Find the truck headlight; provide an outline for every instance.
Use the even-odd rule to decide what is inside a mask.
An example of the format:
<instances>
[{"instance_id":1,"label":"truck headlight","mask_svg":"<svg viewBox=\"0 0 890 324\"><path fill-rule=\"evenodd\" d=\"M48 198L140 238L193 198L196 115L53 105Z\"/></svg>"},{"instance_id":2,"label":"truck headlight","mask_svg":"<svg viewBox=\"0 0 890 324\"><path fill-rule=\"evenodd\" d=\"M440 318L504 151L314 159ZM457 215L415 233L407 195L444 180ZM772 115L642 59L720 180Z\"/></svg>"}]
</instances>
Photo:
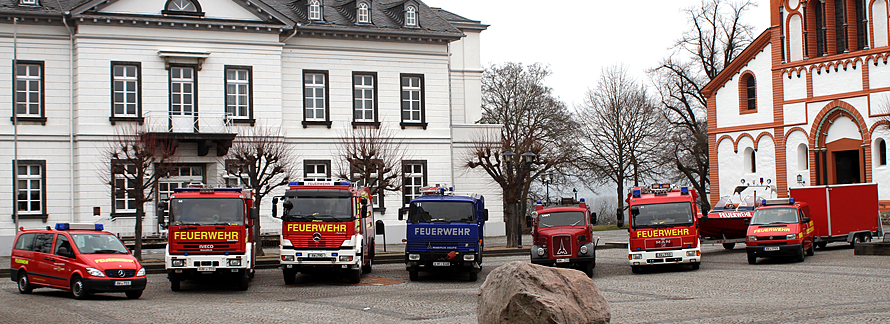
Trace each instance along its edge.
<instances>
[{"instance_id":1,"label":"truck headlight","mask_svg":"<svg viewBox=\"0 0 890 324\"><path fill-rule=\"evenodd\" d=\"M177 259L176 260L172 260L172 266L175 267L183 267L185 263L185 260L181 260Z\"/></svg>"},{"instance_id":2,"label":"truck headlight","mask_svg":"<svg viewBox=\"0 0 890 324\"><path fill-rule=\"evenodd\" d=\"M794 239L796 238L796 234L788 234L787 236L786 234L786 239Z\"/></svg>"},{"instance_id":3,"label":"truck headlight","mask_svg":"<svg viewBox=\"0 0 890 324\"><path fill-rule=\"evenodd\" d=\"M748 241L757 241L757 237L755 236L748 236Z\"/></svg>"},{"instance_id":4,"label":"truck headlight","mask_svg":"<svg viewBox=\"0 0 890 324\"><path fill-rule=\"evenodd\" d=\"M241 266L241 260L239 259L229 259L228 261L228 265L231 266Z\"/></svg>"},{"instance_id":5,"label":"truck headlight","mask_svg":"<svg viewBox=\"0 0 890 324\"><path fill-rule=\"evenodd\" d=\"M353 256L339 256L339 261L351 261L353 260Z\"/></svg>"},{"instance_id":6,"label":"truck headlight","mask_svg":"<svg viewBox=\"0 0 890 324\"><path fill-rule=\"evenodd\" d=\"M86 269L89 275L97 277L105 277L105 274L101 271L97 269L88 267Z\"/></svg>"},{"instance_id":7,"label":"truck headlight","mask_svg":"<svg viewBox=\"0 0 890 324\"><path fill-rule=\"evenodd\" d=\"M537 250L537 255L540 256L544 256L545 252L545 249L543 247L539 247Z\"/></svg>"},{"instance_id":8,"label":"truck headlight","mask_svg":"<svg viewBox=\"0 0 890 324\"><path fill-rule=\"evenodd\" d=\"M420 255L418 254L409 254L408 257L408 259L412 261L416 261L420 259Z\"/></svg>"},{"instance_id":9,"label":"truck headlight","mask_svg":"<svg viewBox=\"0 0 890 324\"><path fill-rule=\"evenodd\" d=\"M588 247L585 245L584 245L580 247L580 254L587 254L588 250Z\"/></svg>"},{"instance_id":10,"label":"truck headlight","mask_svg":"<svg viewBox=\"0 0 890 324\"><path fill-rule=\"evenodd\" d=\"M281 245L284 246L293 246L292 242L288 239L282 239L281 241Z\"/></svg>"},{"instance_id":11,"label":"truck headlight","mask_svg":"<svg viewBox=\"0 0 890 324\"><path fill-rule=\"evenodd\" d=\"M137 278L139 276L145 276L146 273L145 268L140 268L140 269L136 274Z\"/></svg>"},{"instance_id":12,"label":"truck headlight","mask_svg":"<svg viewBox=\"0 0 890 324\"><path fill-rule=\"evenodd\" d=\"M632 259L642 259L642 254L632 254Z\"/></svg>"},{"instance_id":13,"label":"truck headlight","mask_svg":"<svg viewBox=\"0 0 890 324\"><path fill-rule=\"evenodd\" d=\"M282 261L294 261L294 256L292 255L282 255L281 258Z\"/></svg>"},{"instance_id":14,"label":"truck headlight","mask_svg":"<svg viewBox=\"0 0 890 324\"><path fill-rule=\"evenodd\" d=\"M686 251L686 256L696 256L696 251Z\"/></svg>"},{"instance_id":15,"label":"truck headlight","mask_svg":"<svg viewBox=\"0 0 890 324\"><path fill-rule=\"evenodd\" d=\"M475 255L473 254L466 254L463 256L463 260L466 261L474 261L475 259Z\"/></svg>"}]
</instances>

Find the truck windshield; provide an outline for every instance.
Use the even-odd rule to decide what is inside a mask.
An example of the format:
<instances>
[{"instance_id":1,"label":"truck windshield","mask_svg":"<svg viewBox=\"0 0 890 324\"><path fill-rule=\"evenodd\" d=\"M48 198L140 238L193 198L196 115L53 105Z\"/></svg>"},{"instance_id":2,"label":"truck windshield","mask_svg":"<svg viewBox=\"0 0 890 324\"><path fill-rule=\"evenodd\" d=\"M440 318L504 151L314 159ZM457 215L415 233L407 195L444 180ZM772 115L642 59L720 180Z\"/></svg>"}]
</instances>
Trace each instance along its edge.
<instances>
[{"instance_id":1,"label":"truck windshield","mask_svg":"<svg viewBox=\"0 0 890 324\"><path fill-rule=\"evenodd\" d=\"M451 223L455 222L466 223L471 223L476 221L474 210L474 204L470 202L444 201L425 201L421 202L412 202L409 207L408 223Z\"/></svg>"},{"instance_id":2,"label":"truck windshield","mask_svg":"<svg viewBox=\"0 0 890 324\"><path fill-rule=\"evenodd\" d=\"M244 202L238 198L177 198L171 200L170 209L172 220L171 224L175 226L182 225L244 225Z\"/></svg>"},{"instance_id":3,"label":"truck windshield","mask_svg":"<svg viewBox=\"0 0 890 324\"><path fill-rule=\"evenodd\" d=\"M81 254L130 254L126 248L116 236L109 234L71 234L72 238L76 247Z\"/></svg>"},{"instance_id":4,"label":"truck windshield","mask_svg":"<svg viewBox=\"0 0 890 324\"><path fill-rule=\"evenodd\" d=\"M293 204L293 208L288 211L284 220L290 222L316 222L320 221L333 222L347 222L352 221L353 209L353 197L294 197L290 200Z\"/></svg>"},{"instance_id":5,"label":"truck windshield","mask_svg":"<svg viewBox=\"0 0 890 324\"><path fill-rule=\"evenodd\" d=\"M784 224L791 224L798 223L798 214L796 208L767 208L763 209L759 209L755 211L750 223L752 225Z\"/></svg>"},{"instance_id":6,"label":"truck windshield","mask_svg":"<svg viewBox=\"0 0 890 324\"><path fill-rule=\"evenodd\" d=\"M633 217L633 228L659 228L679 226L691 226L694 222L691 203L687 202L677 202L675 203L666 203L637 205L640 214Z\"/></svg>"},{"instance_id":7,"label":"truck windshield","mask_svg":"<svg viewBox=\"0 0 890 324\"><path fill-rule=\"evenodd\" d=\"M571 211L569 212L560 212L542 213L538 215L538 226L542 228L546 227L561 226L570 226L583 225L585 224L584 213L579 211Z\"/></svg>"}]
</instances>

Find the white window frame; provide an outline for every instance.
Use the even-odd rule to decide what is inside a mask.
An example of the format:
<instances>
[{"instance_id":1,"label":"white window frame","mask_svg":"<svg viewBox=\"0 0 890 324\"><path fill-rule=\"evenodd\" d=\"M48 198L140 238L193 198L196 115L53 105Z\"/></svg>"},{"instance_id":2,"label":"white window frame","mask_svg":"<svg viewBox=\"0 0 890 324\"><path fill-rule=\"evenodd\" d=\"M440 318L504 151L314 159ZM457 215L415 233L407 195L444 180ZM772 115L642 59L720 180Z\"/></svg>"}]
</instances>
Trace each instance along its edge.
<instances>
[{"instance_id":1,"label":"white window frame","mask_svg":"<svg viewBox=\"0 0 890 324\"><path fill-rule=\"evenodd\" d=\"M405 171L403 169L404 177L404 188L407 190L403 190L403 201L407 202L422 195L421 190L425 185L424 182L426 170L425 169L425 164L418 161L412 161L403 163ZM419 168L419 172L417 172Z\"/></svg>"},{"instance_id":2,"label":"white window frame","mask_svg":"<svg viewBox=\"0 0 890 324\"><path fill-rule=\"evenodd\" d=\"M18 194L16 200L18 205L18 215L28 215L45 214L44 208L45 192L45 166L37 163L32 163L20 160L17 164L16 178L15 179L18 183ZM37 195L37 199L32 199L35 192ZM33 208L36 202L37 208ZM25 209L20 208L24 204Z\"/></svg>"},{"instance_id":3,"label":"white window frame","mask_svg":"<svg viewBox=\"0 0 890 324\"><path fill-rule=\"evenodd\" d=\"M37 0L20 0L20 5L36 6L39 5Z\"/></svg>"},{"instance_id":4,"label":"white window frame","mask_svg":"<svg viewBox=\"0 0 890 324\"><path fill-rule=\"evenodd\" d=\"M14 99L17 117L30 118L28 117L38 118L42 117L43 105L43 66L39 64L21 62L16 63L15 90L16 95ZM37 75L30 74L34 70L30 67L36 67ZM24 113L19 113L20 110L19 105L23 105ZM20 82L24 82L24 88L19 87ZM30 99L36 95L36 102ZM32 110L36 106L36 113ZM18 100L22 96L23 101Z\"/></svg>"},{"instance_id":5,"label":"white window frame","mask_svg":"<svg viewBox=\"0 0 890 324\"><path fill-rule=\"evenodd\" d=\"M225 112L227 118L236 119L250 119L251 85L251 73L250 69L237 67L231 67L225 69L226 79L226 105Z\"/></svg>"},{"instance_id":6,"label":"white window frame","mask_svg":"<svg viewBox=\"0 0 890 324\"><path fill-rule=\"evenodd\" d=\"M320 0L311 0L309 1L308 10L308 19L313 20L321 20L321 9Z\"/></svg>"},{"instance_id":7,"label":"white window frame","mask_svg":"<svg viewBox=\"0 0 890 324\"><path fill-rule=\"evenodd\" d=\"M404 122L413 122L420 123L423 121L422 90L422 79L418 76L402 76L403 79L408 79L408 85L402 85L402 116ZM418 85L414 86L414 81L416 81ZM404 118L407 111L408 118ZM416 119L412 116L416 113ZM407 103L407 109L404 108Z\"/></svg>"},{"instance_id":8,"label":"white window frame","mask_svg":"<svg viewBox=\"0 0 890 324\"><path fill-rule=\"evenodd\" d=\"M325 162L320 160L316 161L307 161L304 165L304 181L331 181L329 170L330 166L330 161ZM318 168L321 167L321 170Z\"/></svg>"},{"instance_id":9,"label":"white window frame","mask_svg":"<svg viewBox=\"0 0 890 324\"><path fill-rule=\"evenodd\" d=\"M136 198L130 195L130 191L135 189L134 183L136 174L135 173L135 164L121 161L119 162L116 161L112 164L117 164L124 173L113 173L113 177L114 185L112 189L113 206L113 213L117 214L126 213L136 213ZM119 190L123 190L122 198L118 196ZM119 208L118 206L119 202L123 204L124 208ZM113 165L112 170L118 169Z\"/></svg>"},{"instance_id":10,"label":"white window frame","mask_svg":"<svg viewBox=\"0 0 890 324\"><path fill-rule=\"evenodd\" d=\"M304 77L304 112L306 121L327 121L326 111L327 107L326 98L326 75L323 73L313 73L306 73ZM306 78L311 76L312 81L311 83L307 82ZM316 96L319 89L321 91L320 96ZM310 116L309 111L313 112L311 118ZM318 82L319 78L321 82ZM320 106L318 104L320 100Z\"/></svg>"},{"instance_id":11,"label":"white window frame","mask_svg":"<svg viewBox=\"0 0 890 324\"><path fill-rule=\"evenodd\" d=\"M354 81L354 111L353 116L355 122L375 122L375 77L371 74L355 74ZM357 77L361 82L355 82ZM370 84L365 83L370 79ZM366 117L370 112L370 118ZM357 117L361 115L361 119Z\"/></svg>"},{"instance_id":12,"label":"white window frame","mask_svg":"<svg viewBox=\"0 0 890 324\"><path fill-rule=\"evenodd\" d=\"M360 3L359 4L357 10L357 22L362 23L370 23L370 16L368 4L364 2Z\"/></svg>"},{"instance_id":13,"label":"white window frame","mask_svg":"<svg viewBox=\"0 0 890 324\"><path fill-rule=\"evenodd\" d=\"M139 66L134 64L113 64L112 69L112 77L113 81L112 88L113 94L112 98L113 104L113 117L138 117L139 111ZM117 68L121 68L121 75L118 75ZM118 87L118 83L123 86ZM132 109L132 113L128 112Z\"/></svg>"},{"instance_id":14,"label":"white window frame","mask_svg":"<svg viewBox=\"0 0 890 324\"><path fill-rule=\"evenodd\" d=\"M170 104L171 114L174 112L179 112L175 115L184 115L187 110L189 115L194 116L196 113L196 70L194 67L180 66L170 67ZM190 103L186 104L182 99L185 95L190 95L191 98ZM187 78L182 76L185 70L191 70L191 77ZM174 74L176 70L179 70L179 76L175 78ZM174 91L174 85L179 85L179 91ZM185 91L184 85L188 85L191 91ZM179 97L179 104L174 103L174 98Z\"/></svg>"},{"instance_id":15,"label":"white window frame","mask_svg":"<svg viewBox=\"0 0 890 324\"><path fill-rule=\"evenodd\" d=\"M406 7L405 16L405 25L410 27L414 27L417 26L416 8L413 6L408 6Z\"/></svg>"}]
</instances>

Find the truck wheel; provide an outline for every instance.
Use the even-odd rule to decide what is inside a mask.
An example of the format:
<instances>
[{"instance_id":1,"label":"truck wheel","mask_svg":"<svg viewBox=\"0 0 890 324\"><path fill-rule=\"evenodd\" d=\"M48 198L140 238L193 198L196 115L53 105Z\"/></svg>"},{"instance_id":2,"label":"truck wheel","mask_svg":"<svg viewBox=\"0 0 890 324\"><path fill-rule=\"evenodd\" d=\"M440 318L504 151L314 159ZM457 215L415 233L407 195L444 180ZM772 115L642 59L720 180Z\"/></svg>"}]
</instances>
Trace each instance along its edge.
<instances>
[{"instance_id":1,"label":"truck wheel","mask_svg":"<svg viewBox=\"0 0 890 324\"><path fill-rule=\"evenodd\" d=\"M85 299L89 297L89 292L85 288L83 282L81 278L77 276L72 278L70 287L72 295L76 299Z\"/></svg>"},{"instance_id":2,"label":"truck wheel","mask_svg":"<svg viewBox=\"0 0 890 324\"><path fill-rule=\"evenodd\" d=\"M823 241L824 242L819 242L815 244L821 249L825 249L828 243Z\"/></svg>"},{"instance_id":3,"label":"truck wheel","mask_svg":"<svg viewBox=\"0 0 890 324\"><path fill-rule=\"evenodd\" d=\"M722 245L724 249L729 250L733 250L735 245L737 244L733 243L723 243Z\"/></svg>"},{"instance_id":4,"label":"truck wheel","mask_svg":"<svg viewBox=\"0 0 890 324\"><path fill-rule=\"evenodd\" d=\"M355 269L353 270L349 270L348 281L352 284L357 284L361 282L361 278L362 270L360 269Z\"/></svg>"},{"instance_id":5,"label":"truck wheel","mask_svg":"<svg viewBox=\"0 0 890 324\"><path fill-rule=\"evenodd\" d=\"M850 243L851 247L855 248L856 245L862 242L862 238L861 238L860 234L855 234L857 235L854 235L852 240Z\"/></svg>"},{"instance_id":6,"label":"truck wheel","mask_svg":"<svg viewBox=\"0 0 890 324\"><path fill-rule=\"evenodd\" d=\"M244 291L248 290L249 286L250 279L249 274L249 269L245 269L239 276L238 281L238 287L237 285L238 290L243 291Z\"/></svg>"},{"instance_id":7,"label":"truck wheel","mask_svg":"<svg viewBox=\"0 0 890 324\"><path fill-rule=\"evenodd\" d=\"M416 271L409 271L409 279L412 281L418 281L418 271L414 270Z\"/></svg>"},{"instance_id":8,"label":"truck wheel","mask_svg":"<svg viewBox=\"0 0 890 324\"><path fill-rule=\"evenodd\" d=\"M367 264L362 266L362 273L364 274L371 273L372 271L372 265L373 259L369 259Z\"/></svg>"},{"instance_id":9,"label":"truck wheel","mask_svg":"<svg viewBox=\"0 0 890 324\"><path fill-rule=\"evenodd\" d=\"M30 282L28 276L26 272L22 271L19 275L17 282L18 289L21 294L29 294L33 291L33 287Z\"/></svg>"},{"instance_id":10,"label":"truck wheel","mask_svg":"<svg viewBox=\"0 0 890 324\"><path fill-rule=\"evenodd\" d=\"M631 267L632 273L637 274L641 273L642 270L640 266L633 266Z\"/></svg>"},{"instance_id":11,"label":"truck wheel","mask_svg":"<svg viewBox=\"0 0 890 324\"><path fill-rule=\"evenodd\" d=\"M136 299L140 298L143 292L143 290L139 290L135 291L129 291L125 292L125 296L126 295L128 299Z\"/></svg>"},{"instance_id":12,"label":"truck wheel","mask_svg":"<svg viewBox=\"0 0 890 324\"><path fill-rule=\"evenodd\" d=\"M295 283L296 275L296 271L289 269L285 268L284 270L283 268L283 275L284 281L286 285L291 285Z\"/></svg>"},{"instance_id":13,"label":"truck wheel","mask_svg":"<svg viewBox=\"0 0 890 324\"><path fill-rule=\"evenodd\" d=\"M756 264L756 256L750 253L748 254L747 255L747 259L749 264Z\"/></svg>"},{"instance_id":14,"label":"truck wheel","mask_svg":"<svg viewBox=\"0 0 890 324\"><path fill-rule=\"evenodd\" d=\"M478 279L478 273L476 272L470 272L469 275L469 281L474 282L476 282Z\"/></svg>"},{"instance_id":15,"label":"truck wheel","mask_svg":"<svg viewBox=\"0 0 890 324\"><path fill-rule=\"evenodd\" d=\"M808 256L812 256L814 255L815 247L815 242L810 242L812 243L810 247L806 252L807 257Z\"/></svg>"},{"instance_id":16,"label":"truck wheel","mask_svg":"<svg viewBox=\"0 0 890 324\"><path fill-rule=\"evenodd\" d=\"M590 278L592 278L593 277L594 261L591 261L583 265L583 267L582 271Z\"/></svg>"},{"instance_id":17,"label":"truck wheel","mask_svg":"<svg viewBox=\"0 0 890 324\"><path fill-rule=\"evenodd\" d=\"M796 261L799 262L803 262L805 259L806 255L805 250L803 246L801 246L799 250L800 250L798 255L796 257Z\"/></svg>"},{"instance_id":18,"label":"truck wheel","mask_svg":"<svg viewBox=\"0 0 890 324\"><path fill-rule=\"evenodd\" d=\"M692 265L691 266L692 270L696 270L700 269L700 264L702 263L698 262L694 262L690 264Z\"/></svg>"},{"instance_id":19,"label":"truck wheel","mask_svg":"<svg viewBox=\"0 0 890 324\"><path fill-rule=\"evenodd\" d=\"M170 281L170 286L172 291L176 292L181 290L181 281L177 278L171 278Z\"/></svg>"}]
</instances>

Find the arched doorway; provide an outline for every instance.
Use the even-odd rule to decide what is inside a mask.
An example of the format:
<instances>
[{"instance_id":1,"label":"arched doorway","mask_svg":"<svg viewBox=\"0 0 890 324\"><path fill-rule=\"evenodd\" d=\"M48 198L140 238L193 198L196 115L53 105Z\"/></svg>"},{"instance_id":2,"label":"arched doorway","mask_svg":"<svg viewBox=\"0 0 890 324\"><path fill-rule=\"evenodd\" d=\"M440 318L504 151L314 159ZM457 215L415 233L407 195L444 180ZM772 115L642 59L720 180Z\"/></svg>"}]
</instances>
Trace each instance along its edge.
<instances>
[{"instance_id":1,"label":"arched doorway","mask_svg":"<svg viewBox=\"0 0 890 324\"><path fill-rule=\"evenodd\" d=\"M811 184L820 185L859 183L868 182L870 174L868 168L870 164L868 152L869 136L861 117L851 105L838 101L830 103L817 117L812 134L816 134L812 140L814 151L813 157L815 168L811 170Z\"/></svg>"}]
</instances>

